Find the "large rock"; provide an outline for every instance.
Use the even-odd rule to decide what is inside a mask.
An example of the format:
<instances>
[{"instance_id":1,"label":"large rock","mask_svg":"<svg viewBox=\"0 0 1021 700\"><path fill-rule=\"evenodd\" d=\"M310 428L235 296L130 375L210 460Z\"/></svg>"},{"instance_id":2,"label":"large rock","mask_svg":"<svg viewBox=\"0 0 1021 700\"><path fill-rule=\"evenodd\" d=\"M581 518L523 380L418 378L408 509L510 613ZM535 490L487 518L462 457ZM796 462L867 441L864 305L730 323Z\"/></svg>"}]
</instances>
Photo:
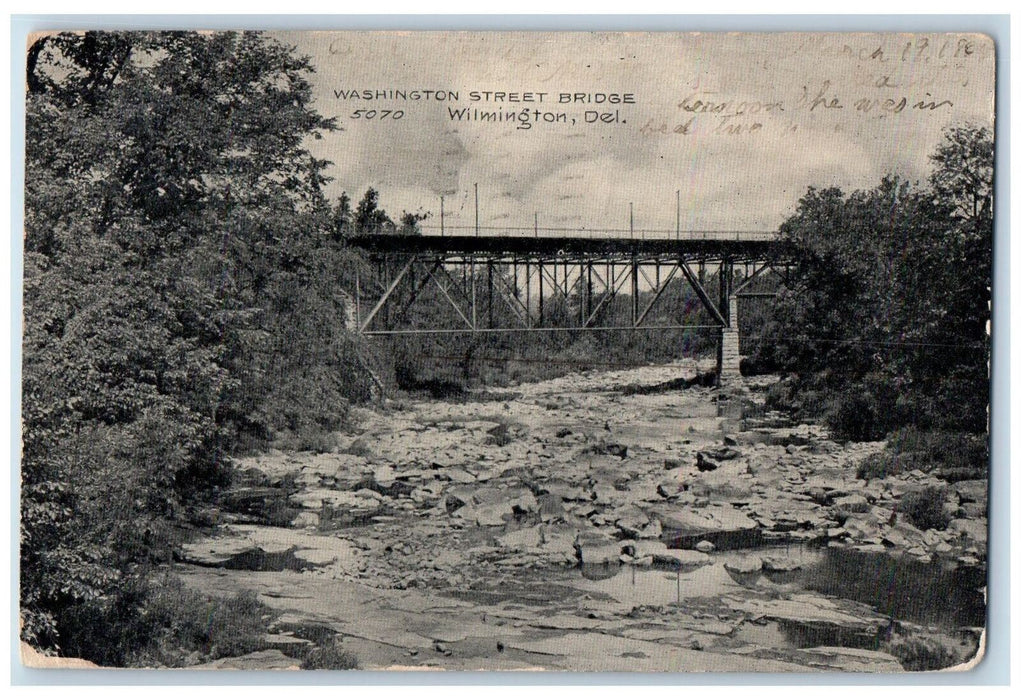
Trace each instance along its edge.
<instances>
[{"instance_id":1,"label":"large rock","mask_svg":"<svg viewBox=\"0 0 1021 700\"><path fill-rule=\"evenodd\" d=\"M540 548L543 553L557 562L567 564L573 564L576 558L575 540L578 532L573 528L555 525L541 527Z\"/></svg>"},{"instance_id":2,"label":"large rock","mask_svg":"<svg viewBox=\"0 0 1021 700\"><path fill-rule=\"evenodd\" d=\"M984 509L988 500L988 481L984 479L974 480L961 481L953 484L952 489L957 495L961 504L966 504L971 503L980 504Z\"/></svg>"},{"instance_id":3,"label":"large rock","mask_svg":"<svg viewBox=\"0 0 1021 700\"><path fill-rule=\"evenodd\" d=\"M664 530L681 537L705 535L719 533L743 532L757 529L759 525L746 514L729 504L713 504L700 508L667 509L662 507L653 513L659 520Z\"/></svg>"},{"instance_id":4,"label":"large rock","mask_svg":"<svg viewBox=\"0 0 1021 700\"><path fill-rule=\"evenodd\" d=\"M651 563L658 556L664 555L667 551L667 544L658 540L639 540L625 546L625 552L634 558L637 563Z\"/></svg>"},{"instance_id":5,"label":"large rock","mask_svg":"<svg viewBox=\"0 0 1021 700\"><path fill-rule=\"evenodd\" d=\"M925 537L925 533L901 518L898 518L894 525L889 528L883 535L883 543L891 546L901 548L907 548L914 547L926 542Z\"/></svg>"},{"instance_id":6,"label":"large rock","mask_svg":"<svg viewBox=\"0 0 1021 700\"><path fill-rule=\"evenodd\" d=\"M801 568L801 564L792 558L767 556L762 558L761 563L761 568L767 572L773 572L784 573L794 571Z\"/></svg>"},{"instance_id":7,"label":"large rock","mask_svg":"<svg viewBox=\"0 0 1021 700\"><path fill-rule=\"evenodd\" d=\"M832 504L835 512L847 514L854 513L865 513L869 511L870 505L865 497L859 494L854 494L835 499Z\"/></svg>"},{"instance_id":8,"label":"large rock","mask_svg":"<svg viewBox=\"0 0 1021 700\"><path fill-rule=\"evenodd\" d=\"M516 517L539 511L538 503L529 489L522 487L499 488L495 487L462 487L453 489L446 494L446 509L455 516L481 526L496 526L503 525Z\"/></svg>"},{"instance_id":9,"label":"large rock","mask_svg":"<svg viewBox=\"0 0 1021 700\"><path fill-rule=\"evenodd\" d=\"M813 647L801 650L796 654L799 659L804 658L810 665L823 667L828 669L849 672L882 673L894 673L903 672L904 668L894 656L885 652L847 647Z\"/></svg>"},{"instance_id":10,"label":"large rock","mask_svg":"<svg viewBox=\"0 0 1021 700\"><path fill-rule=\"evenodd\" d=\"M960 535L984 547L986 546L988 535L988 525L986 519L975 520L967 519L952 519L947 528L947 532Z\"/></svg>"},{"instance_id":11,"label":"large rock","mask_svg":"<svg viewBox=\"0 0 1021 700\"><path fill-rule=\"evenodd\" d=\"M751 488L753 481L744 468L738 465L732 465L728 464L714 471L704 472L690 478L686 482L687 490L700 497L705 497L722 501L747 503L751 495Z\"/></svg>"},{"instance_id":12,"label":"large rock","mask_svg":"<svg viewBox=\"0 0 1021 700\"><path fill-rule=\"evenodd\" d=\"M539 547L543 539L542 534L541 526L534 526L534 527L513 531L506 534L501 537L497 538L498 545L505 548L517 551L524 551Z\"/></svg>"},{"instance_id":13,"label":"large rock","mask_svg":"<svg viewBox=\"0 0 1021 700\"><path fill-rule=\"evenodd\" d=\"M546 482L542 482L537 488L537 492L541 494L547 494L558 497L563 501L588 501L592 499L593 495L590 489L586 489L571 483L560 480L551 480Z\"/></svg>"},{"instance_id":14,"label":"large rock","mask_svg":"<svg viewBox=\"0 0 1021 700\"><path fill-rule=\"evenodd\" d=\"M269 671L298 670L301 664L299 660L287 656L278 649L266 649L241 656L220 658L206 663L190 667L193 670L236 670Z\"/></svg>"},{"instance_id":15,"label":"large rock","mask_svg":"<svg viewBox=\"0 0 1021 700\"><path fill-rule=\"evenodd\" d=\"M678 569L682 571L691 571L711 563L712 559L708 554L692 550L667 550L653 555L653 562L657 564L664 565L674 569Z\"/></svg>"},{"instance_id":16,"label":"large rock","mask_svg":"<svg viewBox=\"0 0 1021 700\"><path fill-rule=\"evenodd\" d=\"M703 459L707 458L716 461L724 461L734 459L741 456L741 452L728 446L705 449L698 454L703 455Z\"/></svg>"},{"instance_id":17,"label":"large rock","mask_svg":"<svg viewBox=\"0 0 1021 700\"><path fill-rule=\"evenodd\" d=\"M633 543L613 540L597 531L585 531L578 534L574 544L578 559L583 565L604 564L612 564L619 563L621 554L628 548L633 546Z\"/></svg>"},{"instance_id":18,"label":"large rock","mask_svg":"<svg viewBox=\"0 0 1021 700\"><path fill-rule=\"evenodd\" d=\"M758 573L763 568L763 563L760 557L750 555L724 562L724 569L734 574L745 575Z\"/></svg>"},{"instance_id":19,"label":"large rock","mask_svg":"<svg viewBox=\"0 0 1021 700\"><path fill-rule=\"evenodd\" d=\"M702 451L696 454L696 468L701 472L712 471L719 468L719 464L707 458Z\"/></svg>"}]
</instances>

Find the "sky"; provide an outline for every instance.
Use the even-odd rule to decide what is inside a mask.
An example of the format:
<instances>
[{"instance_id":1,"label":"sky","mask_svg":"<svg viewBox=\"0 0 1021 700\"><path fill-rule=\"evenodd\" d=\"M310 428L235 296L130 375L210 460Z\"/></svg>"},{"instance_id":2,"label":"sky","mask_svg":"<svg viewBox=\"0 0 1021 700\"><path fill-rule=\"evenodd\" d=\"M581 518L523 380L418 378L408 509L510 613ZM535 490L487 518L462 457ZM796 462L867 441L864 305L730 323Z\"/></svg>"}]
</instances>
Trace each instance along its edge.
<instances>
[{"instance_id":1,"label":"sky","mask_svg":"<svg viewBox=\"0 0 1021 700\"><path fill-rule=\"evenodd\" d=\"M382 206L395 218L403 211L429 214L425 226L438 228L441 195L446 228L474 226L474 185L479 189L479 220L482 227L544 227L629 229L632 216L635 230L774 230L791 213L807 187L839 186L846 191L874 186L884 174L893 173L912 180L924 179L944 127L960 124L993 125L995 46L982 35L699 33L407 33L279 32L275 36L313 59L315 107L341 128L309 144L316 156L330 160L328 192L333 199L345 190L356 202L370 185L379 190ZM504 121L457 120L453 115L478 116L475 111L498 112ZM530 125L505 119L527 109Z\"/></svg>"}]
</instances>

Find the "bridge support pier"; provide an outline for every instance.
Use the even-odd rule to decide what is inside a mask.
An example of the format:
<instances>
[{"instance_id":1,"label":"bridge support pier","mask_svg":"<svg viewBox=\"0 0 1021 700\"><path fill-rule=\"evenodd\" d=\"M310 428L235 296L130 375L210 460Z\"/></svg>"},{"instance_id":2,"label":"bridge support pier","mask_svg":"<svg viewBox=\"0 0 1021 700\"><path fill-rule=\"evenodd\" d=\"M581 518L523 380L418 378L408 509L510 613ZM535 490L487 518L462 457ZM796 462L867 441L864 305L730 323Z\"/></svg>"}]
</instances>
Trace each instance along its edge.
<instances>
[{"instance_id":1,"label":"bridge support pier","mask_svg":"<svg viewBox=\"0 0 1021 700\"><path fill-rule=\"evenodd\" d=\"M728 326L721 328L720 340L717 353L717 383L721 385L730 384L740 380L740 338L738 320L738 295L732 295L729 300Z\"/></svg>"}]
</instances>

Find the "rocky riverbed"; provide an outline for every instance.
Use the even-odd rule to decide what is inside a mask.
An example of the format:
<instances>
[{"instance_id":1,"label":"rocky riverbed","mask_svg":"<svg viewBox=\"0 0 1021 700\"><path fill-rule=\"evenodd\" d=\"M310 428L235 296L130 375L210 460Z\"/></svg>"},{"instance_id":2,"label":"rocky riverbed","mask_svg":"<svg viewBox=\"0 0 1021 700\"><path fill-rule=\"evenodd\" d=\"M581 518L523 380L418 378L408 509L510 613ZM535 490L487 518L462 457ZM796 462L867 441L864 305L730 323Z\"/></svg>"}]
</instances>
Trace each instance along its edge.
<instances>
[{"instance_id":1,"label":"rocky riverbed","mask_svg":"<svg viewBox=\"0 0 1021 700\"><path fill-rule=\"evenodd\" d=\"M340 437L339 451L323 454L271 452L241 459L239 481L209 516L217 527L188 544L178 570L189 586L220 596L253 589L278 615L267 638L267 651L215 663L224 668L286 668L296 666L304 648L334 635L363 668L618 671L890 671L962 663L975 656L984 622L983 594L986 541L986 481L967 481L948 485L950 524L945 530L920 530L897 507L905 495L942 482L919 471L868 481L855 478L856 463L883 448L882 443L836 443L820 425L798 425L762 407L770 377L719 390L698 380L699 365L687 363L622 371L583 373L454 401L406 400L356 412L352 431Z\"/></svg>"}]
</instances>

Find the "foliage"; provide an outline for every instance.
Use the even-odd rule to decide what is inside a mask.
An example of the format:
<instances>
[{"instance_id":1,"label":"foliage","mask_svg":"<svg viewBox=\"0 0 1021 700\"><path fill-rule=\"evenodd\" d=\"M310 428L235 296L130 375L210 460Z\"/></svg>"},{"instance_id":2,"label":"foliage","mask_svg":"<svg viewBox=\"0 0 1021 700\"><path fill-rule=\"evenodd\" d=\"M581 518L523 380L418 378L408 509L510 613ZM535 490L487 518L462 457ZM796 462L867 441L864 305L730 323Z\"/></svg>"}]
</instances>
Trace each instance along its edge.
<instances>
[{"instance_id":1,"label":"foliage","mask_svg":"<svg viewBox=\"0 0 1021 700\"><path fill-rule=\"evenodd\" d=\"M67 609L63 614L62 627L66 632L61 639L65 654L87 658L103 666L174 667L226 657L243 655L265 647L265 631L272 614L249 590L225 599L209 598L186 588L176 578L160 577L150 581L134 578L110 597L90 600Z\"/></svg>"},{"instance_id":2,"label":"foliage","mask_svg":"<svg viewBox=\"0 0 1021 700\"><path fill-rule=\"evenodd\" d=\"M896 657L906 671L935 671L945 669L963 662L964 659L960 649L955 649L948 641L935 636L930 636L923 634L898 634L885 645L885 651Z\"/></svg>"},{"instance_id":3,"label":"foliage","mask_svg":"<svg viewBox=\"0 0 1021 700\"><path fill-rule=\"evenodd\" d=\"M900 510L907 515L915 526L923 530L933 529L942 530L946 528L950 521L950 515L946 509L947 487L927 486L920 490L906 493L901 499Z\"/></svg>"},{"instance_id":4,"label":"foliage","mask_svg":"<svg viewBox=\"0 0 1021 700\"><path fill-rule=\"evenodd\" d=\"M339 642L335 640L316 646L307 653L300 666L304 670L348 670L358 668L357 658L352 654L344 650Z\"/></svg>"},{"instance_id":5,"label":"foliage","mask_svg":"<svg viewBox=\"0 0 1021 700\"><path fill-rule=\"evenodd\" d=\"M324 163L312 157L304 144L335 126L311 109L310 63L290 48L256 33L137 32L90 32L43 36L30 47L27 76L21 569L22 637L41 648L66 652L91 613L103 618L109 604L145 589L148 572L171 558L187 503L229 482L229 455L243 435L270 440L280 432L329 432L344 420L348 402L368 395L355 340L341 331L346 302L335 291L364 264L332 239L332 214L321 193ZM82 653L102 653L85 644Z\"/></svg>"},{"instance_id":6,"label":"foliage","mask_svg":"<svg viewBox=\"0 0 1021 700\"><path fill-rule=\"evenodd\" d=\"M992 234L992 138L988 129L967 126L948 129L944 141L932 157L935 168L926 186L916 186L888 176L873 189L846 195L837 188L808 189L795 214L780 227L793 252L792 284L783 294L755 352L755 363L797 374L797 391L823 391L827 421L837 434L853 439L874 439L901 426L914 425L927 430L985 432L987 423L989 339L985 328L989 316Z\"/></svg>"},{"instance_id":7,"label":"foliage","mask_svg":"<svg viewBox=\"0 0 1021 700\"><path fill-rule=\"evenodd\" d=\"M983 478L988 474L989 449L987 436L960 432L922 431L912 427L905 427L894 432L888 436L885 450L865 458L857 467L857 478L867 479L884 477L917 470L936 475L950 482Z\"/></svg>"}]
</instances>

